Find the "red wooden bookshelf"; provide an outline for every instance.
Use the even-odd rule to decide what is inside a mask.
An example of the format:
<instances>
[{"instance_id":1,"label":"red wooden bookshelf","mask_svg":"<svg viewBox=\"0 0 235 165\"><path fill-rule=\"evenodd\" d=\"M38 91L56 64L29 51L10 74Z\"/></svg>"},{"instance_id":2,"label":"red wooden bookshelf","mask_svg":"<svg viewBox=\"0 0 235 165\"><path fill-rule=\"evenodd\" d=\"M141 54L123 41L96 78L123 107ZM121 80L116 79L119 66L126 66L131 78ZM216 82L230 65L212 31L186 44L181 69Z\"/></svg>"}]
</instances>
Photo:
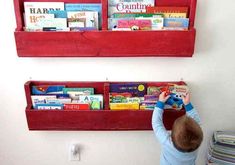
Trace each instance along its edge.
<instances>
[{"instance_id":1,"label":"red wooden bookshelf","mask_svg":"<svg viewBox=\"0 0 235 165\"><path fill-rule=\"evenodd\" d=\"M125 110L115 111L109 110L109 84L113 82L59 82L37 81L30 81L25 83L25 89L27 104L27 106L25 111L29 130L152 130L151 121L153 111L147 110ZM95 88L95 93L104 95L104 110L84 110L78 111L66 110L35 110L32 108L31 93L31 87L34 85L65 85L68 87L91 87ZM164 110L163 117L163 121L166 129L171 130L174 120L185 114L185 109L179 111L173 110ZM147 82L147 86L154 85L159 86L167 84L169 82ZM186 84L183 82L173 82L179 84Z\"/></svg>"},{"instance_id":2,"label":"red wooden bookshelf","mask_svg":"<svg viewBox=\"0 0 235 165\"><path fill-rule=\"evenodd\" d=\"M34 0L14 0L16 22L17 26L14 33L18 57L146 57L150 56L155 57L157 56L162 57L191 57L194 52L196 31L194 27L195 14L196 10L196 0L156 0L156 5L161 6L189 6L189 12L190 26L188 31L107 31L107 0L81 0L80 2L86 3L90 2L97 3L102 3L102 30L98 31L74 32L29 32L23 31L24 24L23 15L24 8L22 4L26 1L36 1ZM61 1L66 3L71 2L77 3L80 1L74 0L36 0L39 1L44 1L57 2Z\"/></svg>"}]
</instances>

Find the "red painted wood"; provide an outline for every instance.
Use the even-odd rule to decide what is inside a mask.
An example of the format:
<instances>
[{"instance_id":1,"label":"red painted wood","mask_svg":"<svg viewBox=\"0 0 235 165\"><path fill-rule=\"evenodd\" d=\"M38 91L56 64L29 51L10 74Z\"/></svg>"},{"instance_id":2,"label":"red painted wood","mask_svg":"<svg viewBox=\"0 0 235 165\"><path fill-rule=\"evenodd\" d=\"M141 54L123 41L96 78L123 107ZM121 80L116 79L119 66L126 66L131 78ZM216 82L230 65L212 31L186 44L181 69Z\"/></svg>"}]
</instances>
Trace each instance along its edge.
<instances>
[{"instance_id":1,"label":"red painted wood","mask_svg":"<svg viewBox=\"0 0 235 165\"><path fill-rule=\"evenodd\" d=\"M160 6L188 6L190 9L189 13L190 23L190 30L186 31L125 31L121 32L107 31L107 0L52 0L50 1L75 2L85 2L83 3L92 2L96 3L98 2L102 2L102 29L104 30L98 31L76 32L27 32L23 31L24 24L23 23L23 2L28 1L35 1L33 0L14 0L15 12L17 27L15 33L15 38L18 57L147 57L151 56L170 57L192 57L194 50L196 29L195 31L194 26L196 7L196 0L157 0L156 3ZM47 2L49 0L38 0Z\"/></svg>"},{"instance_id":2,"label":"red painted wood","mask_svg":"<svg viewBox=\"0 0 235 165\"><path fill-rule=\"evenodd\" d=\"M79 56L88 57L128 57L151 56L158 56L191 57L194 51L195 35L196 32L195 29L191 29L188 31L127 31L129 32L119 31L115 32L109 31L78 32L22 32L24 31L15 32L16 45L18 54L21 57L75 57Z\"/></svg>"},{"instance_id":3,"label":"red painted wood","mask_svg":"<svg viewBox=\"0 0 235 165\"><path fill-rule=\"evenodd\" d=\"M26 114L29 130L152 130L151 121L152 115L152 111L144 110L132 110L112 111L108 109L109 105L109 93L109 83L113 82L63 82L37 81L30 81L25 84L26 97L27 101ZM67 111L59 110L36 110L32 109L32 103L30 98L31 94L31 89L30 91L32 85L65 85L68 87L94 87L96 93L104 94L104 98L105 110L98 110L94 111L90 110L77 111L65 110ZM166 129L170 130L174 122L178 117L186 113L184 110L179 111L173 110L164 110L163 117L163 121ZM165 85L170 82L147 82L147 86L155 85L158 86ZM186 84L183 82L171 82L173 83L182 84Z\"/></svg>"}]
</instances>

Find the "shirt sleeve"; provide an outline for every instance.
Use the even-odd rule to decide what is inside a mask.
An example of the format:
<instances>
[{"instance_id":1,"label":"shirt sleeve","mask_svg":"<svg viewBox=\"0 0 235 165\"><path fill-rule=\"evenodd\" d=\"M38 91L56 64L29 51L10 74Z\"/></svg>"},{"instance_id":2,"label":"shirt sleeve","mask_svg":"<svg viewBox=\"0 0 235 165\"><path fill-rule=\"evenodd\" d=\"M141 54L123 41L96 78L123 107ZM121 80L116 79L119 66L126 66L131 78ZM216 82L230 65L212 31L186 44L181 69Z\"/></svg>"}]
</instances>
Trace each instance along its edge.
<instances>
[{"instance_id":1,"label":"shirt sleeve","mask_svg":"<svg viewBox=\"0 0 235 165\"><path fill-rule=\"evenodd\" d=\"M164 104L165 103L158 101L155 108L153 112L152 119L152 125L154 132L154 133L156 137L162 145L163 144L166 142L170 135L165 128L163 124L163 116L162 118L163 114Z\"/></svg>"},{"instance_id":2,"label":"shirt sleeve","mask_svg":"<svg viewBox=\"0 0 235 165\"><path fill-rule=\"evenodd\" d=\"M186 111L186 115L192 118L200 125L201 125L201 123L199 115L197 111L192 105L190 102L189 104L185 105L184 106Z\"/></svg>"}]
</instances>

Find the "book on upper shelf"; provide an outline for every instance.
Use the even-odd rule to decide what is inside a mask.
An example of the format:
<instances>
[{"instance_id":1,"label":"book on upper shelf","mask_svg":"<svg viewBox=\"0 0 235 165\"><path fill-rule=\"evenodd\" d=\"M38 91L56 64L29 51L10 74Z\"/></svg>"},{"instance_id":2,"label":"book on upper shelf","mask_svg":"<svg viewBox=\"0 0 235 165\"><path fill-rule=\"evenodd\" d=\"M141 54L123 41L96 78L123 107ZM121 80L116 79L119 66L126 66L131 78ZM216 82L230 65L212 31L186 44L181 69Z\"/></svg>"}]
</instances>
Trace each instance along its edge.
<instances>
[{"instance_id":1,"label":"book on upper shelf","mask_svg":"<svg viewBox=\"0 0 235 165\"><path fill-rule=\"evenodd\" d=\"M163 6L165 7L160 6L156 6L152 7L153 6L150 6L146 7L146 13L155 13L160 14L161 12L164 16L164 18L187 18L188 16L188 7L177 7Z\"/></svg>"},{"instance_id":2,"label":"book on upper shelf","mask_svg":"<svg viewBox=\"0 0 235 165\"><path fill-rule=\"evenodd\" d=\"M135 12L133 13L140 12L146 12L146 7L149 6L153 6L155 5L155 1L153 0L108 0L108 17L110 17L115 13L130 13Z\"/></svg>"},{"instance_id":3,"label":"book on upper shelf","mask_svg":"<svg viewBox=\"0 0 235 165\"><path fill-rule=\"evenodd\" d=\"M25 30L30 31L37 31L42 30L42 23L39 22L44 19L49 20L48 22L50 22L53 18L54 20L54 15L49 13L50 10L56 11L57 10L64 10L64 2L24 2L24 10ZM54 24L62 24L64 25L65 20L59 20Z\"/></svg>"}]
</instances>

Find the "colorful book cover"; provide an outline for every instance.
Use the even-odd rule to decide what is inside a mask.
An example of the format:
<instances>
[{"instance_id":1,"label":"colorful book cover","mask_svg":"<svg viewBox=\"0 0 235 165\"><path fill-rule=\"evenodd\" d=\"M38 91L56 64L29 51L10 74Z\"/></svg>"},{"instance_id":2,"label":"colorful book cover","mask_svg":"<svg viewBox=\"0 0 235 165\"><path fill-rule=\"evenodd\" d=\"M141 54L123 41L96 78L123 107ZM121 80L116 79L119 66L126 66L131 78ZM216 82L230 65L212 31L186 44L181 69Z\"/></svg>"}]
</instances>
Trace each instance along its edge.
<instances>
[{"instance_id":1,"label":"colorful book cover","mask_svg":"<svg viewBox=\"0 0 235 165\"><path fill-rule=\"evenodd\" d=\"M154 7L147 7L146 10L147 13L162 13L164 16L164 18L187 18L188 14L188 7L169 7L171 6L167 7L156 6Z\"/></svg>"},{"instance_id":2,"label":"colorful book cover","mask_svg":"<svg viewBox=\"0 0 235 165\"><path fill-rule=\"evenodd\" d=\"M149 13L114 13L111 18L129 18L144 17L163 17L163 14L159 14Z\"/></svg>"},{"instance_id":3,"label":"colorful book cover","mask_svg":"<svg viewBox=\"0 0 235 165\"><path fill-rule=\"evenodd\" d=\"M164 18L158 17L137 17L136 20L150 20L151 22L151 30L162 30L163 28L163 26Z\"/></svg>"},{"instance_id":4,"label":"colorful book cover","mask_svg":"<svg viewBox=\"0 0 235 165\"><path fill-rule=\"evenodd\" d=\"M118 28L130 28L132 30L151 30L152 24L151 25L151 20L118 20Z\"/></svg>"},{"instance_id":5,"label":"colorful book cover","mask_svg":"<svg viewBox=\"0 0 235 165\"><path fill-rule=\"evenodd\" d=\"M67 12L68 19L73 18L73 19L75 18L80 19L84 19L84 23L82 25L81 22L78 26L78 27L87 28L96 28L97 30L99 29L98 12L94 11L72 11L70 12L71 11ZM70 20L69 22L71 22Z\"/></svg>"},{"instance_id":6,"label":"colorful book cover","mask_svg":"<svg viewBox=\"0 0 235 165\"><path fill-rule=\"evenodd\" d=\"M84 95L93 95L94 93L94 88L63 88L63 93L65 94L69 94L69 92L79 92Z\"/></svg>"},{"instance_id":7,"label":"colorful book cover","mask_svg":"<svg viewBox=\"0 0 235 165\"><path fill-rule=\"evenodd\" d=\"M58 18L46 19L42 18L44 19L39 19L39 20L36 24L37 26L42 28L43 29L45 27L50 28L50 27L58 29L67 29L67 19L65 18Z\"/></svg>"},{"instance_id":8,"label":"colorful book cover","mask_svg":"<svg viewBox=\"0 0 235 165\"><path fill-rule=\"evenodd\" d=\"M64 104L64 110L90 110L90 104L88 103L68 103Z\"/></svg>"},{"instance_id":9,"label":"colorful book cover","mask_svg":"<svg viewBox=\"0 0 235 165\"><path fill-rule=\"evenodd\" d=\"M28 14L48 14L49 12L49 10L64 10L64 2L24 2L24 11L27 17Z\"/></svg>"},{"instance_id":10,"label":"colorful book cover","mask_svg":"<svg viewBox=\"0 0 235 165\"><path fill-rule=\"evenodd\" d=\"M109 104L110 108L110 110L139 110L139 103L135 102L133 103L111 103Z\"/></svg>"},{"instance_id":11,"label":"colorful book cover","mask_svg":"<svg viewBox=\"0 0 235 165\"><path fill-rule=\"evenodd\" d=\"M51 103L49 104L37 104L35 105L35 109L40 110L63 110L63 104Z\"/></svg>"},{"instance_id":12,"label":"colorful book cover","mask_svg":"<svg viewBox=\"0 0 235 165\"><path fill-rule=\"evenodd\" d=\"M26 30L30 31L31 30L42 30L42 27L38 25L38 22L43 19L52 19L54 18L54 14L31 14L26 17L25 15L25 26Z\"/></svg>"},{"instance_id":13,"label":"colorful book cover","mask_svg":"<svg viewBox=\"0 0 235 165\"><path fill-rule=\"evenodd\" d=\"M149 6L154 6L155 4L155 0L137 0L139 1L133 0L108 0L108 17L111 17L113 13L131 13L142 12L142 13L146 12L146 7Z\"/></svg>"},{"instance_id":14,"label":"colorful book cover","mask_svg":"<svg viewBox=\"0 0 235 165\"><path fill-rule=\"evenodd\" d=\"M182 29L187 30L189 26L189 19L187 18L164 18L164 27L179 28L184 28Z\"/></svg>"},{"instance_id":15,"label":"colorful book cover","mask_svg":"<svg viewBox=\"0 0 235 165\"><path fill-rule=\"evenodd\" d=\"M101 108L102 110L103 108L103 95L99 94L95 95L86 95L88 96L83 95L79 96L78 100L79 102L90 103L92 105L96 104L92 102L94 101L97 102L95 103L100 102Z\"/></svg>"},{"instance_id":16,"label":"colorful book cover","mask_svg":"<svg viewBox=\"0 0 235 165\"><path fill-rule=\"evenodd\" d=\"M56 95L32 95L31 98L33 106L34 109L36 106L36 104L44 104L49 100L55 100L56 99Z\"/></svg>"},{"instance_id":17,"label":"colorful book cover","mask_svg":"<svg viewBox=\"0 0 235 165\"><path fill-rule=\"evenodd\" d=\"M146 84L144 83L116 83L118 84L114 83L111 83L110 86L110 93L114 92L115 93L123 93L127 92L132 94L132 96L143 97L146 93Z\"/></svg>"},{"instance_id":18,"label":"colorful book cover","mask_svg":"<svg viewBox=\"0 0 235 165\"><path fill-rule=\"evenodd\" d=\"M118 23L119 20L134 20L134 18L108 18L108 29L110 30L114 30L118 29ZM119 29L123 29L124 28L119 28ZM130 29L129 27L128 29Z\"/></svg>"},{"instance_id":19,"label":"colorful book cover","mask_svg":"<svg viewBox=\"0 0 235 165\"><path fill-rule=\"evenodd\" d=\"M32 86L32 95L36 95L45 94L43 95L48 94L62 94L63 92L63 88L65 88L65 86L63 85L40 85L38 86Z\"/></svg>"},{"instance_id":20,"label":"colorful book cover","mask_svg":"<svg viewBox=\"0 0 235 165\"><path fill-rule=\"evenodd\" d=\"M65 3L65 10L68 11L97 11L98 13L98 17L99 29L101 29L102 19L102 5L99 3Z\"/></svg>"}]
</instances>

